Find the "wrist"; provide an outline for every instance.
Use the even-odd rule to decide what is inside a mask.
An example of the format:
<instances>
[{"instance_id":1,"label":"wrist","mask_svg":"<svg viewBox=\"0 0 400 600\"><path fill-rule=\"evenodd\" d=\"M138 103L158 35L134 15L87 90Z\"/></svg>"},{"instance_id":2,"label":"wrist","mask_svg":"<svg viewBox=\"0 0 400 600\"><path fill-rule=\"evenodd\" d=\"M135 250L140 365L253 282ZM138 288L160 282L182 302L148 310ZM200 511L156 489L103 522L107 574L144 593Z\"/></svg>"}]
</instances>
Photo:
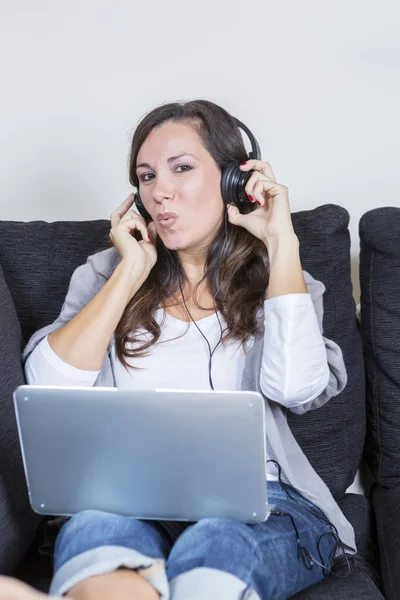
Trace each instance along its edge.
<instances>
[{"instance_id":1,"label":"wrist","mask_svg":"<svg viewBox=\"0 0 400 600\"><path fill-rule=\"evenodd\" d=\"M294 259L298 259L300 246L299 240L294 231L292 232L283 233L267 237L263 240L267 250L270 263L278 257L281 257L287 259L293 258Z\"/></svg>"},{"instance_id":2,"label":"wrist","mask_svg":"<svg viewBox=\"0 0 400 600\"><path fill-rule=\"evenodd\" d=\"M297 236L293 233L276 236L266 242L269 261L269 273L268 298L296 293L307 293L307 289L304 278L300 257L300 244Z\"/></svg>"},{"instance_id":3,"label":"wrist","mask_svg":"<svg viewBox=\"0 0 400 600\"><path fill-rule=\"evenodd\" d=\"M114 272L117 277L124 282L124 288L125 286L130 300L136 293L140 288L143 283L147 278L147 274L144 273L143 269L139 269L137 264L132 264L130 261L122 260L117 266Z\"/></svg>"}]
</instances>

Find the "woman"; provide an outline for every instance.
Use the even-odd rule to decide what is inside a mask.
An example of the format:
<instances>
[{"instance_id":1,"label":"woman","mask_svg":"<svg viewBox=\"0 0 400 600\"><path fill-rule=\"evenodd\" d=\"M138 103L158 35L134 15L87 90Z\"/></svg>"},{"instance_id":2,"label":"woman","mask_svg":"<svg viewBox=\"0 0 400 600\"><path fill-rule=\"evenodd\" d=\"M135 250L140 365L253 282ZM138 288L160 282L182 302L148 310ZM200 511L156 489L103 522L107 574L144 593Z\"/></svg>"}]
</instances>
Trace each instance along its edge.
<instances>
[{"instance_id":1,"label":"woman","mask_svg":"<svg viewBox=\"0 0 400 600\"><path fill-rule=\"evenodd\" d=\"M164 105L147 114L133 136L130 164L130 180L139 190L141 202L151 222L132 210L133 194L112 214L110 237L113 247L94 255L75 272L59 319L33 336L24 352L27 379L30 384L107 385L136 389L163 387L202 389L245 389L259 391L266 399L267 452L274 460L268 463L269 502L276 505L276 512L264 524L248 525L226 519L205 519L193 525L150 522L88 510L66 521L57 537L51 594L75 598L208 599L285 599L323 578L339 550L338 536L347 552L355 552L354 532L321 479L316 474L290 432L284 413L287 408L299 414L320 406L346 386L346 372L339 346L322 336L322 286L301 269L298 239L293 229L287 187L276 182L270 164L258 159L246 160L247 154L237 123L224 109L206 100ZM226 206L221 195L221 170L234 162L251 175L244 188L249 200L241 210L234 204Z\"/></svg>"}]
</instances>

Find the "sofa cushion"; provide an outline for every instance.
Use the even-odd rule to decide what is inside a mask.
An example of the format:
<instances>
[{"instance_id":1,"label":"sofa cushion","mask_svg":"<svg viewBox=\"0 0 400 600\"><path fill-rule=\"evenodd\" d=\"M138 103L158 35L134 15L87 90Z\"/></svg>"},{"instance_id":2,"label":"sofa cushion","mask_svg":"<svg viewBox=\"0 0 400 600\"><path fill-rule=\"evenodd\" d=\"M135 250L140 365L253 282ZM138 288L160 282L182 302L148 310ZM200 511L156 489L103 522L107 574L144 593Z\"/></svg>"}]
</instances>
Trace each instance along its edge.
<instances>
[{"instance_id":1,"label":"sofa cushion","mask_svg":"<svg viewBox=\"0 0 400 600\"><path fill-rule=\"evenodd\" d=\"M367 382L367 408L368 430L366 441L366 459L376 480L384 487L400 486L400 299L400 208L385 207L369 211L361 218L359 226L361 248L360 256L361 315Z\"/></svg>"},{"instance_id":2,"label":"sofa cushion","mask_svg":"<svg viewBox=\"0 0 400 600\"><path fill-rule=\"evenodd\" d=\"M330 575L315 585L293 596L290 600L385 600L385 598L367 573L360 569L356 566L352 565L350 574L346 577L347 567L343 566L335 570L336 578L334 575Z\"/></svg>"},{"instance_id":3,"label":"sofa cushion","mask_svg":"<svg viewBox=\"0 0 400 600\"><path fill-rule=\"evenodd\" d=\"M371 493L371 499L375 513L379 547L380 551L380 561L385 595L388 600L398 600L400 597L400 491L400 485L395 487L384 488L377 483L372 486Z\"/></svg>"},{"instance_id":4,"label":"sofa cushion","mask_svg":"<svg viewBox=\"0 0 400 600\"><path fill-rule=\"evenodd\" d=\"M0 574L11 574L18 565L32 541L40 518L30 509L19 442L12 396L13 391L17 386L25 383L21 361L22 339L20 326L8 287L4 278L2 268L0 263L0 350L1 354L0 365L0 501Z\"/></svg>"},{"instance_id":5,"label":"sofa cushion","mask_svg":"<svg viewBox=\"0 0 400 600\"><path fill-rule=\"evenodd\" d=\"M327 287L324 297L324 335L338 343L342 349L348 373L348 384L345 390L321 408L301 416L289 415L290 426L313 466L330 488L335 497L340 498L353 481L359 465L364 441L365 421L364 369L360 338L350 276L350 243L348 227L349 215L345 209L334 205L324 205L313 210L293 213L293 223L300 240L302 267ZM105 221L48 223L42 222L0 222L0 259L3 263L5 275L13 295L26 342L34 331L54 320L59 314L73 270L85 261L87 256L108 243L109 222Z\"/></svg>"},{"instance_id":6,"label":"sofa cushion","mask_svg":"<svg viewBox=\"0 0 400 600\"><path fill-rule=\"evenodd\" d=\"M367 574L380 589L382 585L382 580L380 572L378 543L374 513L370 500L362 494L354 493L346 493L339 505L345 516L354 527L356 543L358 552L352 559L353 564L360 570ZM343 559L338 559L337 563L343 563Z\"/></svg>"}]
</instances>

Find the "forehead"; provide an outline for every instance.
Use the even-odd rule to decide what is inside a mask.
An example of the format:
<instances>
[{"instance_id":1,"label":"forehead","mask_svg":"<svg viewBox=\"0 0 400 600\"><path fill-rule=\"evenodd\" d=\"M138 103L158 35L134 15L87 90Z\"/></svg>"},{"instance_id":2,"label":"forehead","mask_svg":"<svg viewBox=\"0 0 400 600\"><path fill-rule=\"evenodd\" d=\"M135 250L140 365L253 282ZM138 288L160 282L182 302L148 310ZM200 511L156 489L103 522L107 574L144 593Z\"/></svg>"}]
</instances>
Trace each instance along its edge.
<instances>
[{"instance_id":1,"label":"forehead","mask_svg":"<svg viewBox=\"0 0 400 600\"><path fill-rule=\"evenodd\" d=\"M180 154L184 152L199 154L205 151L201 138L192 126L183 123L167 122L153 129L140 148L137 158L137 163L156 158L167 158L175 154Z\"/></svg>"}]
</instances>

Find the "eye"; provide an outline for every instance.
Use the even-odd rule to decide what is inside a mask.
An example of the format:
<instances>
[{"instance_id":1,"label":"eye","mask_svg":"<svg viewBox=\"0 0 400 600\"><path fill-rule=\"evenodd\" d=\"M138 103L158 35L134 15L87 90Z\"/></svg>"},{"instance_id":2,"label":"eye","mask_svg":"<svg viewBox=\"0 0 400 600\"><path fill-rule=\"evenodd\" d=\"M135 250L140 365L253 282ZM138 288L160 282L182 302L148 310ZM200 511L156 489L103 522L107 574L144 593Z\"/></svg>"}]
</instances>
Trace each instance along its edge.
<instances>
[{"instance_id":1,"label":"eye","mask_svg":"<svg viewBox=\"0 0 400 600\"><path fill-rule=\"evenodd\" d=\"M178 164L177 169L182 168L186 168L190 170L193 168L189 165L179 165Z\"/></svg>"},{"instance_id":2,"label":"eye","mask_svg":"<svg viewBox=\"0 0 400 600\"><path fill-rule=\"evenodd\" d=\"M143 174L139 177L139 179L140 181L145 182L149 181L149 179L146 179L147 175L153 175L150 173L145 173Z\"/></svg>"},{"instance_id":3,"label":"eye","mask_svg":"<svg viewBox=\"0 0 400 600\"><path fill-rule=\"evenodd\" d=\"M146 176L151 176L154 174L150 173L144 173L139 177L140 181L144 182L145 183L149 181L151 180ZM185 170L183 171L179 171L179 173L182 173L187 172L186 170L192 170L192 167L189 165L178 165L175 170L184 168Z\"/></svg>"}]
</instances>

